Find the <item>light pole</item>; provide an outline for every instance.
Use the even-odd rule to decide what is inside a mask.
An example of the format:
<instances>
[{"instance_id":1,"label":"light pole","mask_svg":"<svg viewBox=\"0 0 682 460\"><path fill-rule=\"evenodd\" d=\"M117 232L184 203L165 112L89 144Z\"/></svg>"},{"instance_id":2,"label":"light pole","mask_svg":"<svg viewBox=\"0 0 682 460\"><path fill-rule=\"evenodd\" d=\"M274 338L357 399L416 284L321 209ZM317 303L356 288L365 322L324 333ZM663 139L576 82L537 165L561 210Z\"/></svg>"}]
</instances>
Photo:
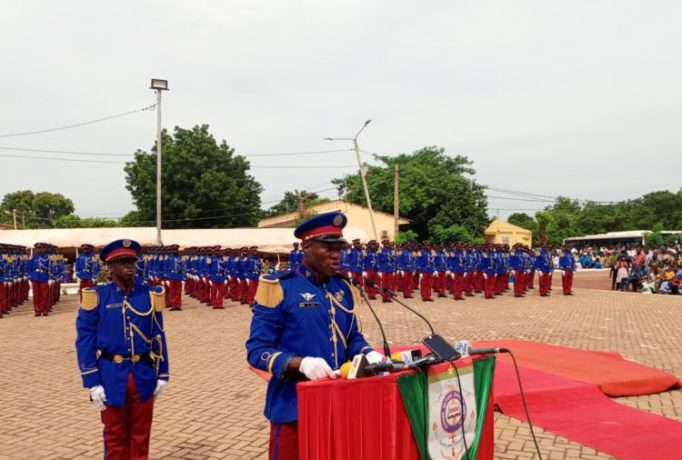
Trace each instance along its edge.
<instances>
[{"instance_id":1,"label":"light pole","mask_svg":"<svg viewBox=\"0 0 682 460\"><path fill-rule=\"evenodd\" d=\"M357 140L359 135L372 120L367 120L362 127L353 138L324 138L324 140L334 141L343 140L347 141L349 140L353 142L353 148L356 154L360 174L367 203L374 234L374 237L378 242L379 238L375 222L374 214L368 189L366 178L366 171L364 166L361 161L359 145Z\"/></svg>"},{"instance_id":2,"label":"light pole","mask_svg":"<svg viewBox=\"0 0 682 460\"><path fill-rule=\"evenodd\" d=\"M157 244L162 245L161 233L162 219L162 174L161 163L162 151L161 128L161 97L162 91L168 90L168 80L152 79L150 89L155 89L157 96L156 110L157 112L157 146L156 150L157 158L157 166L156 193L157 197L156 202L156 218Z\"/></svg>"}]
</instances>

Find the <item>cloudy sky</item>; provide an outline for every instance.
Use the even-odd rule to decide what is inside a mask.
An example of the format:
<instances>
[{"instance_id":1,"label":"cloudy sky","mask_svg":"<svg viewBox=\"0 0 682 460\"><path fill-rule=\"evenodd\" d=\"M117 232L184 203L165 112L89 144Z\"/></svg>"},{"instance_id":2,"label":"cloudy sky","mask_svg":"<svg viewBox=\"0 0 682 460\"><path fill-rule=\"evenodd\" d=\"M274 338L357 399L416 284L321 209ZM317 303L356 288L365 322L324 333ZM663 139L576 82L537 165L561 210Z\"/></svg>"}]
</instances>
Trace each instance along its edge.
<instances>
[{"instance_id":1,"label":"cloudy sky","mask_svg":"<svg viewBox=\"0 0 682 460\"><path fill-rule=\"evenodd\" d=\"M427 145L439 145L451 154L464 154L474 161L479 183L516 193L490 192L490 215L542 208L546 204L515 192L607 201L633 198L657 189L679 190L682 128L682 3L676 1L578 0L413 2L405 0L367 1L116 1L2 1L0 20L0 94L0 194L24 189L58 192L72 198L81 216L118 217L133 209L121 165L138 148L147 150L153 145L157 119L151 110L78 128L23 136L8 135L80 123L144 107L155 102L148 83L152 77L169 79L171 91L163 94L163 127L209 124L212 133L252 160L253 174L264 186L263 203L269 206L292 188L320 190L323 196L335 197L328 180L353 171L354 157L350 151L306 156L258 157L265 154L351 148L350 144L325 142L321 138L353 136L367 118L373 120L359 139L363 150L385 154L408 153ZM11 148L116 154L107 156L28 152Z\"/></svg>"}]
</instances>

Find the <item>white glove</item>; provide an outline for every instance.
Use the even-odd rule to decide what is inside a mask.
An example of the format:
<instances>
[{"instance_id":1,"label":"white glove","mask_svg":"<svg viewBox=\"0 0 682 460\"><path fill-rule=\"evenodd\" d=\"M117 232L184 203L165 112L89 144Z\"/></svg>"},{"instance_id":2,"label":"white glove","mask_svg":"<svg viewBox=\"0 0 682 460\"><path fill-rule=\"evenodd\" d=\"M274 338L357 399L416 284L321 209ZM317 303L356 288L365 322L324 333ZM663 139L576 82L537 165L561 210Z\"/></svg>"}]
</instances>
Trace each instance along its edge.
<instances>
[{"instance_id":1,"label":"white glove","mask_svg":"<svg viewBox=\"0 0 682 460\"><path fill-rule=\"evenodd\" d=\"M164 390L168 383L168 380L158 379L157 382L155 390L153 395L156 397Z\"/></svg>"},{"instance_id":2,"label":"white glove","mask_svg":"<svg viewBox=\"0 0 682 460\"><path fill-rule=\"evenodd\" d=\"M105 391L102 385L98 385L89 389L91 399L99 408L102 412L105 408L106 398Z\"/></svg>"},{"instance_id":3,"label":"white glove","mask_svg":"<svg viewBox=\"0 0 682 460\"><path fill-rule=\"evenodd\" d=\"M362 272L362 276L363 278L367 277L367 272L365 271Z\"/></svg>"},{"instance_id":4,"label":"white glove","mask_svg":"<svg viewBox=\"0 0 682 460\"><path fill-rule=\"evenodd\" d=\"M450 276L451 275L451 271L449 270L448 270L445 272L447 276Z\"/></svg>"},{"instance_id":5,"label":"white glove","mask_svg":"<svg viewBox=\"0 0 682 460\"><path fill-rule=\"evenodd\" d=\"M488 278L488 275L484 273L483 274L483 278L486 279Z\"/></svg>"},{"instance_id":6,"label":"white glove","mask_svg":"<svg viewBox=\"0 0 682 460\"><path fill-rule=\"evenodd\" d=\"M336 378L336 377L331 368L323 358L315 357L304 357L300 364L299 371L303 374L310 380L317 380L325 377Z\"/></svg>"},{"instance_id":7,"label":"white glove","mask_svg":"<svg viewBox=\"0 0 682 460\"><path fill-rule=\"evenodd\" d=\"M365 356L369 364L374 364L379 363L384 361L385 359L384 355L374 350L373 350L368 353Z\"/></svg>"},{"instance_id":8,"label":"white glove","mask_svg":"<svg viewBox=\"0 0 682 460\"><path fill-rule=\"evenodd\" d=\"M213 283L210 279L209 281L209 286L212 286L213 284Z\"/></svg>"}]
</instances>

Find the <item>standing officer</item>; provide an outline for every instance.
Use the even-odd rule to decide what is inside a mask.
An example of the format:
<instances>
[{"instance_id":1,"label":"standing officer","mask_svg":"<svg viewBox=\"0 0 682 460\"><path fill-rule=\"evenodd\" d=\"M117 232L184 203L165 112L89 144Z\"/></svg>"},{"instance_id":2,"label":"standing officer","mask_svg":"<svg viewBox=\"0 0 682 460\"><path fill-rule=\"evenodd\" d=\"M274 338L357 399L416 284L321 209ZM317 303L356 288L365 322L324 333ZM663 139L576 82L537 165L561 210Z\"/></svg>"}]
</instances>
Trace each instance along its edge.
<instances>
[{"instance_id":1,"label":"standing officer","mask_svg":"<svg viewBox=\"0 0 682 460\"><path fill-rule=\"evenodd\" d=\"M461 243L456 243L453 255L450 259L450 266L449 268L453 275L453 296L455 300L464 300L463 296L465 283L465 273L466 269L465 264L465 259Z\"/></svg>"},{"instance_id":2,"label":"standing officer","mask_svg":"<svg viewBox=\"0 0 682 460\"><path fill-rule=\"evenodd\" d=\"M413 298L413 281L415 269L415 259L411 244L409 243L405 243L397 261L399 270L401 274L401 282L403 290L403 294L404 298Z\"/></svg>"},{"instance_id":3,"label":"standing officer","mask_svg":"<svg viewBox=\"0 0 682 460\"><path fill-rule=\"evenodd\" d=\"M495 277L496 271L494 250L492 244L488 244L488 250L482 252L482 258L481 267L484 279L484 295L485 299L493 299L495 292Z\"/></svg>"},{"instance_id":4,"label":"standing officer","mask_svg":"<svg viewBox=\"0 0 682 460\"><path fill-rule=\"evenodd\" d=\"M395 266L395 257L393 248L391 242L386 239L382 241L383 249L378 255L378 268L380 272L381 280L381 287L395 292L395 280L394 276ZM383 302L386 303L391 301L391 296L389 293L382 290L381 293Z\"/></svg>"},{"instance_id":5,"label":"standing officer","mask_svg":"<svg viewBox=\"0 0 682 460\"><path fill-rule=\"evenodd\" d=\"M540 296L549 296L549 292L551 285L551 278L550 276L553 270L553 264L547 246L543 246L539 255L537 256L535 268L539 271L539 280L538 280Z\"/></svg>"},{"instance_id":6,"label":"standing officer","mask_svg":"<svg viewBox=\"0 0 682 460\"><path fill-rule=\"evenodd\" d=\"M421 284L420 289L422 301L433 302L432 295L433 277L433 273L435 269L432 250L429 241L425 241L423 244L423 248L419 251L417 258L417 267L420 272Z\"/></svg>"},{"instance_id":7,"label":"standing officer","mask_svg":"<svg viewBox=\"0 0 682 460\"><path fill-rule=\"evenodd\" d=\"M248 281L248 284L246 296L246 303L252 308L254 304L255 295L259 283L259 279L262 273L263 267L262 259L258 254L258 246L253 246L249 248L248 256L249 255L246 265L246 273L245 275Z\"/></svg>"},{"instance_id":8,"label":"standing officer","mask_svg":"<svg viewBox=\"0 0 682 460\"><path fill-rule=\"evenodd\" d=\"M294 241L293 246L293 250L290 252L288 260L289 270L296 270L298 266L302 263L303 255L303 251L299 249L299 243Z\"/></svg>"},{"instance_id":9,"label":"standing officer","mask_svg":"<svg viewBox=\"0 0 682 460\"><path fill-rule=\"evenodd\" d=\"M347 219L343 213L333 212L318 215L302 223L295 231L295 236L303 241L304 260L298 269L275 273L262 277L256 296L249 338L246 343L248 361L251 366L273 374L268 383L264 414L271 424L269 451L271 459L286 460L298 458L297 411L296 382L307 379L337 378L333 371L358 354L365 354L370 362L379 362L382 356L369 346L359 329L356 308L362 302L358 290L337 273L343 239L342 231Z\"/></svg>"},{"instance_id":10,"label":"standing officer","mask_svg":"<svg viewBox=\"0 0 682 460\"><path fill-rule=\"evenodd\" d=\"M573 274L576 268L575 260L573 256L569 247L563 247L563 254L559 261L559 266L562 271L562 286L564 295L573 295L572 292Z\"/></svg>"},{"instance_id":11,"label":"standing officer","mask_svg":"<svg viewBox=\"0 0 682 460\"><path fill-rule=\"evenodd\" d=\"M106 262L112 277L112 282L98 287L85 289L76 322L77 337L76 344L78 363L84 387L89 389L91 400L99 406L104 427L104 450L106 459L142 460L148 458L154 399L163 390L169 379L169 363L162 314L165 302L163 288L134 282L137 258L141 251L140 244L131 240L117 240L106 245L100 252L100 259Z\"/></svg>"},{"instance_id":12,"label":"standing officer","mask_svg":"<svg viewBox=\"0 0 682 460\"><path fill-rule=\"evenodd\" d=\"M48 316L49 312L50 292L49 294L50 265L50 261L49 257L46 253L46 243L35 243L33 255L29 263L29 273L33 294L34 316Z\"/></svg>"},{"instance_id":13,"label":"standing officer","mask_svg":"<svg viewBox=\"0 0 682 460\"><path fill-rule=\"evenodd\" d=\"M225 263L222 250L218 247L213 247L214 252L211 256L209 267L210 297L210 301L209 303L213 309L224 309L225 280L226 281L224 270Z\"/></svg>"},{"instance_id":14,"label":"standing officer","mask_svg":"<svg viewBox=\"0 0 682 460\"><path fill-rule=\"evenodd\" d=\"M347 243L343 243L341 251L339 266L337 272L340 275L345 278L350 279L350 259L351 249Z\"/></svg>"},{"instance_id":15,"label":"standing officer","mask_svg":"<svg viewBox=\"0 0 682 460\"><path fill-rule=\"evenodd\" d=\"M6 314L9 314L11 307L9 304L9 286L10 282L7 278L9 273L9 247L0 243L0 318Z\"/></svg>"},{"instance_id":16,"label":"standing officer","mask_svg":"<svg viewBox=\"0 0 682 460\"><path fill-rule=\"evenodd\" d=\"M165 277L167 281L168 297L168 301L167 305L170 310L177 311L182 310L182 282L185 277L185 270L184 263L179 253L179 245L173 244L168 247L168 253L165 260L164 267Z\"/></svg>"},{"instance_id":17,"label":"standing officer","mask_svg":"<svg viewBox=\"0 0 682 460\"><path fill-rule=\"evenodd\" d=\"M377 254L378 244L375 240L371 240L368 244L363 260L363 264L365 279L371 280L374 284L373 286L364 285L369 299L375 300L378 290L379 283L378 270L378 256Z\"/></svg>"},{"instance_id":18,"label":"standing officer","mask_svg":"<svg viewBox=\"0 0 682 460\"><path fill-rule=\"evenodd\" d=\"M79 255L76 261L75 267L76 275L79 280L79 293L82 299L82 290L95 284L100 271L100 267L98 262L94 253L94 245L87 243L83 243L80 248Z\"/></svg>"},{"instance_id":19,"label":"standing officer","mask_svg":"<svg viewBox=\"0 0 682 460\"><path fill-rule=\"evenodd\" d=\"M363 263L364 255L363 249L359 239L354 239L352 242L353 246L351 250L349 263L351 275L352 279L360 283L360 286L364 286L364 279L363 275L364 269Z\"/></svg>"},{"instance_id":20,"label":"standing officer","mask_svg":"<svg viewBox=\"0 0 682 460\"><path fill-rule=\"evenodd\" d=\"M446 279L449 275L449 271L447 262L448 260L448 256L442 245L438 244L435 249L434 262L435 271L434 276L434 284L438 297L445 297L446 283Z\"/></svg>"}]
</instances>

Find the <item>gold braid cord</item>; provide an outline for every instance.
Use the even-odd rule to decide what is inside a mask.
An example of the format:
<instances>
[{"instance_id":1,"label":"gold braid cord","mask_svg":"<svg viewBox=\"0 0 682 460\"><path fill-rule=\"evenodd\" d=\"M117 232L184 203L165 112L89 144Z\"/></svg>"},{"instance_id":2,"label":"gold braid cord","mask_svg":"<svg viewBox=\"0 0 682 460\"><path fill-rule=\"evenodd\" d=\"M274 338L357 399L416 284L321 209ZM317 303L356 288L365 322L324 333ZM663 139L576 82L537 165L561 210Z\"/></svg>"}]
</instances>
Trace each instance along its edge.
<instances>
[{"instance_id":1,"label":"gold braid cord","mask_svg":"<svg viewBox=\"0 0 682 460\"><path fill-rule=\"evenodd\" d=\"M276 308L284 299L283 289L278 279L274 280L268 279L261 277L255 296L255 302L262 306L269 308Z\"/></svg>"}]
</instances>

